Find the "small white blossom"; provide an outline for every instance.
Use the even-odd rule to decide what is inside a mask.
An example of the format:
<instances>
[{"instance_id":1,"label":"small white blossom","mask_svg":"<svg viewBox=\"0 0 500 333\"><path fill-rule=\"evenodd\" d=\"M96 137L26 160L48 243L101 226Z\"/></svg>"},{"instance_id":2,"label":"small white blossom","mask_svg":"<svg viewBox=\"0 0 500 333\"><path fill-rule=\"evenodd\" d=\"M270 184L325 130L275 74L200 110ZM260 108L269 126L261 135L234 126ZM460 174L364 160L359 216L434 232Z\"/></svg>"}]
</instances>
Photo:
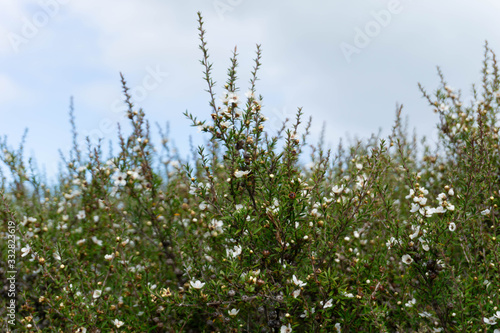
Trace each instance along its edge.
<instances>
[{"instance_id":1,"label":"small white blossom","mask_svg":"<svg viewBox=\"0 0 500 333\"><path fill-rule=\"evenodd\" d=\"M491 209L486 209L484 210L480 213L484 216L485 216L489 215L491 211L489 210Z\"/></svg>"},{"instance_id":2,"label":"small white blossom","mask_svg":"<svg viewBox=\"0 0 500 333\"><path fill-rule=\"evenodd\" d=\"M194 288L197 289L201 289L206 284L204 283L203 283L198 280L194 281L190 281L190 285Z\"/></svg>"},{"instance_id":3,"label":"small white blossom","mask_svg":"<svg viewBox=\"0 0 500 333\"><path fill-rule=\"evenodd\" d=\"M93 293L93 298L95 298L96 299L100 297L102 293L102 290L95 290Z\"/></svg>"},{"instance_id":4,"label":"small white blossom","mask_svg":"<svg viewBox=\"0 0 500 333\"><path fill-rule=\"evenodd\" d=\"M323 301L320 302L320 306L321 304L323 307L323 309L325 309L333 306L333 299L328 300L324 305L323 305Z\"/></svg>"},{"instance_id":5,"label":"small white blossom","mask_svg":"<svg viewBox=\"0 0 500 333\"><path fill-rule=\"evenodd\" d=\"M81 220L85 218L86 216L85 212L86 211L83 210L79 211L77 215L76 214L77 219Z\"/></svg>"},{"instance_id":6,"label":"small white blossom","mask_svg":"<svg viewBox=\"0 0 500 333\"><path fill-rule=\"evenodd\" d=\"M238 245L239 246L234 246L233 249L226 249L226 253L228 257L235 258L242 253L242 247Z\"/></svg>"},{"instance_id":7,"label":"small white blossom","mask_svg":"<svg viewBox=\"0 0 500 333\"><path fill-rule=\"evenodd\" d=\"M301 287L306 286L304 285L308 284L302 281L297 279L295 275L293 275L292 280L293 278L293 283L298 286Z\"/></svg>"},{"instance_id":8,"label":"small white blossom","mask_svg":"<svg viewBox=\"0 0 500 333\"><path fill-rule=\"evenodd\" d=\"M236 316L240 310L238 309L234 309L233 307L233 309L229 311L228 309L228 314L231 316Z\"/></svg>"},{"instance_id":9,"label":"small white blossom","mask_svg":"<svg viewBox=\"0 0 500 333\"><path fill-rule=\"evenodd\" d=\"M103 242L102 240L97 239L97 237L96 236L92 236L91 238L94 243L100 246L102 246Z\"/></svg>"},{"instance_id":10,"label":"small white blossom","mask_svg":"<svg viewBox=\"0 0 500 333\"><path fill-rule=\"evenodd\" d=\"M332 191L333 193L338 194L342 193L344 189L344 186L342 185L339 187L338 185L334 185L336 186L333 186Z\"/></svg>"},{"instance_id":11,"label":"small white blossom","mask_svg":"<svg viewBox=\"0 0 500 333\"><path fill-rule=\"evenodd\" d=\"M114 181L114 185L117 186L125 186L126 184L126 180L127 174L118 171L113 174L112 178Z\"/></svg>"},{"instance_id":12,"label":"small white blossom","mask_svg":"<svg viewBox=\"0 0 500 333\"><path fill-rule=\"evenodd\" d=\"M410 212L413 213L414 213L420 210L420 205L416 203L412 203L411 205L411 209Z\"/></svg>"},{"instance_id":13,"label":"small white blossom","mask_svg":"<svg viewBox=\"0 0 500 333\"><path fill-rule=\"evenodd\" d=\"M240 178L244 176L249 174L251 172L249 171L244 171L236 170L234 173L234 174L236 178Z\"/></svg>"},{"instance_id":14,"label":"small white blossom","mask_svg":"<svg viewBox=\"0 0 500 333\"><path fill-rule=\"evenodd\" d=\"M402 256L402 260L404 264L410 265L413 261L412 257L410 255L406 254Z\"/></svg>"},{"instance_id":15,"label":"small white blossom","mask_svg":"<svg viewBox=\"0 0 500 333\"><path fill-rule=\"evenodd\" d=\"M387 245L388 249L391 249L392 246L398 243L398 240L396 238L392 237L391 237L389 241L386 242L386 247Z\"/></svg>"},{"instance_id":16,"label":"small white blossom","mask_svg":"<svg viewBox=\"0 0 500 333\"><path fill-rule=\"evenodd\" d=\"M288 324L288 326L282 325L280 329L280 333L291 333L292 331L291 324Z\"/></svg>"},{"instance_id":17,"label":"small white blossom","mask_svg":"<svg viewBox=\"0 0 500 333\"><path fill-rule=\"evenodd\" d=\"M124 325L124 322L117 319L114 319L113 324L118 328L119 328Z\"/></svg>"},{"instance_id":18,"label":"small white blossom","mask_svg":"<svg viewBox=\"0 0 500 333\"><path fill-rule=\"evenodd\" d=\"M412 306L416 304L416 300L414 297L413 299L409 301L404 305L407 307L414 307Z\"/></svg>"},{"instance_id":19,"label":"small white blossom","mask_svg":"<svg viewBox=\"0 0 500 333\"><path fill-rule=\"evenodd\" d=\"M455 223L451 222L448 227L451 232L452 230L452 232L456 230L456 226Z\"/></svg>"},{"instance_id":20,"label":"small white blossom","mask_svg":"<svg viewBox=\"0 0 500 333\"><path fill-rule=\"evenodd\" d=\"M415 232L409 236L411 238L409 239L413 239L417 237L418 237L418 236L420 232L420 226L415 226L417 227L411 226L411 229Z\"/></svg>"},{"instance_id":21,"label":"small white blossom","mask_svg":"<svg viewBox=\"0 0 500 333\"><path fill-rule=\"evenodd\" d=\"M25 257L27 255L31 252L31 248L29 244L26 244L26 246L22 248L21 249L21 257Z\"/></svg>"}]
</instances>

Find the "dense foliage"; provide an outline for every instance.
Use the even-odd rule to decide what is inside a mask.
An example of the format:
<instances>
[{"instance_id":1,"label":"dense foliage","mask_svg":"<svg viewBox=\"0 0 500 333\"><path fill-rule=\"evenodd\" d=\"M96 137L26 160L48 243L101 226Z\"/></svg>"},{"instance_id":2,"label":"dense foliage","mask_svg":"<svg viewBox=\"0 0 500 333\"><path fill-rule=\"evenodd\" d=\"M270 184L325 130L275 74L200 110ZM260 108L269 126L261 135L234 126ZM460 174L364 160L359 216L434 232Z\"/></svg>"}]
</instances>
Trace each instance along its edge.
<instances>
[{"instance_id":1,"label":"dense foliage","mask_svg":"<svg viewBox=\"0 0 500 333\"><path fill-rule=\"evenodd\" d=\"M431 147L409 135L398 108L391 136L340 146L336 151L325 150L323 144L307 145L309 124L302 124L302 113L276 133L266 133L265 106L255 87L262 54L259 45L248 92L243 96L237 86L237 53L233 54L221 101L216 96L201 14L199 22L203 69L210 100L208 120L199 120L187 112L186 117L204 133L206 142L189 162L178 158L163 131L162 146L157 150L151 141L149 124L143 111L134 105L123 77L122 84L132 130L128 135L119 132L119 152L106 154L100 146L79 147L72 109L70 113L75 145L66 157L56 185L47 184L24 158L22 146L14 150L5 139L0 141L0 159L12 174L1 178L0 236L7 241L9 223L17 225L17 331L70 332L488 332L500 332L500 250L498 217L500 157L499 144L500 78L495 55L486 44L482 84L469 103L462 100L461 93L449 87L440 72L441 85L432 95L421 89L432 110L440 114L438 147ZM14 328L7 323L8 293L5 287L1 294L0 320L2 331ZM0 280L7 286L7 242L1 241ZM304 165L306 150L311 150L311 163Z\"/></svg>"}]
</instances>

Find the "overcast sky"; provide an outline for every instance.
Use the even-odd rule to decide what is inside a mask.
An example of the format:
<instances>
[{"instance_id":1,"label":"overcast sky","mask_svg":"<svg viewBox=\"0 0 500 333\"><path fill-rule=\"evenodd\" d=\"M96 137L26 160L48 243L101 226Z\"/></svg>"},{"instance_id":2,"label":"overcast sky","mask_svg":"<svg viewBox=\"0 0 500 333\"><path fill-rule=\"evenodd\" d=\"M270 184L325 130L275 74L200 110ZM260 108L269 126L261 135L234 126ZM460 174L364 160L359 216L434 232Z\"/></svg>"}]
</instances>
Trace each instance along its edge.
<instances>
[{"instance_id":1,"label":"overcast sky","mask_svg":"<svg viewBox=\"0 0 500 333\"><path fill-rule=\"evenodd\" d=\"M81 135L116 139L116 128L110 124L125 123L119 74L123 72L136 98L136 104L143 108L151 122L171 123L171 135L184 157L189 154L187 142L190 134L200 143L201 136L181 114L187 110L205 120L210 114L206 84L202 79L196 12L201 11L204 17L207 41L214 67L214 79L222 85L234 46L238 46L241 93L247 90L256 44L262 44L262 64L257 90L264 98L264 114L270 118L270 127L276 127L285 117L293 117L297 107L303 107L304 115L313 117L313 141L326 122L326 142L335 146L341 136L367 137L381 128L386 135L393 124L396 103L401 103L412 127L416 127L419 135L433 136L437 118L419 92L417 82L422 83L430 92L439 86L435 66L441 67L450 85L463 91L464 96L469 96L471 83L480 81L484 41L500 54L500 2L495 0L464 1L396 0L267 1L257 0L186 0L182 1L148 0L99 1L95 0L46 0L42 1L0 0L0 135L7 135L11 145L18 146L24 127L29 129L26 147L27 155L36 157L51 175L57 170L58 150L69 151L71 138L67 112L70 96L74 96L77 126Z\"/></svg>"}]
</instances>

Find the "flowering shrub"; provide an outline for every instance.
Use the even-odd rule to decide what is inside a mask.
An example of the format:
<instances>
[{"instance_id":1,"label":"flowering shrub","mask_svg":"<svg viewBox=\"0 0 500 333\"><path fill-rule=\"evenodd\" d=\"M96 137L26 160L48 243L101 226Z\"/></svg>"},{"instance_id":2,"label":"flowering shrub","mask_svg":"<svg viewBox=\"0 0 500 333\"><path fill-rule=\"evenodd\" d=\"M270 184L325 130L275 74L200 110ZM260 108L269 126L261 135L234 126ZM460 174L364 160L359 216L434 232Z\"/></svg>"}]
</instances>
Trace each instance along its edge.
<instances>
[{"instance_id":1,"label":"flowering shrub","mask_svg":"<svg viewBox=\"0 0 500 333\"><path fill-rule=\"evenodd\" d=\"M74 144L55 185L49 185L23 157L23 144L16 150L2 139L0 158L12 175L2 178L1 238L9 239L8 224L18 225L17 325L18 331L81 332L436 332L500 332L500 252L498 216L500 158L497 117L500 110L500 77L495 55L486 44L481 93L474 87L471 105L464 103L460 92L449 87L440 71L441 86L433 95L421 90L440 119L438 147L432 147L409 136L398 107L395 124L388 139L377 137L345 147L340 145L336 152L326 151L321 144L307 146L310 121L303 125L301 109L290 125L287 121L277 133L266 133L263 99L256 91L261 54L259 45L248 92L242 96L237 85L237 55L234 51L221 99L217 100L202 18L199 13L199 28L204 74L209 95L210 118L201 120L186 112L186 117L205 134L206 142L191 161L182 161L173 151L164 132L160 151L151 144L149 124L143 111L132 103L124 77L121 81L132 129L129 135L119 134L119 152L106 155L100 147L89 144L85 153L79 148L72 109L70 113ZM1 257L0 279L7 285L7 255ZM1 306L2 329L9 330L6 306ZM304 167L301 157L310 147L312 162ZM4 305L9 301L5 288L1 295ZM7 242L1 242L2 254L7 253Z\"/></svg>"}]
</instances>

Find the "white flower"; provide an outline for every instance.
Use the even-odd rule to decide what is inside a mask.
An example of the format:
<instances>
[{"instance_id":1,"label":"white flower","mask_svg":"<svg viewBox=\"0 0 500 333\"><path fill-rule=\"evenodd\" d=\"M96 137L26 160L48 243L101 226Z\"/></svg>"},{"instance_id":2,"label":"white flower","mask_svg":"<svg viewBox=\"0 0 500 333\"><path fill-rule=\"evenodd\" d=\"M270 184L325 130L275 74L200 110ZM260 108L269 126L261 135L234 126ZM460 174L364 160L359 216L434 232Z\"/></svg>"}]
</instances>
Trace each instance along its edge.
<instances>
[{"instance_id":1,"label":"white flower","mask_svg":"<svg viewBox=\"0 0 500 333\"><path fill-rule=\"evenodd\" d=\"M424 312L418 314L422 317L425 317L430 318L432 315L429 313L424 311Z\"/></svg>"},{"instance_id":2,"label":"white flower","mask_svg":"<svg viewBox=\"0 0 500 333\"><path fill-rule=\"evenodd\" d=\"M21 249L21 256L24 257L30 253L31 249L30 245L28 244L26 244L26 246L22 248Z\"/></svg>"},{"instance_id":3,"label":"white flower","mask_svg":"<svg viewBox=\"0 0 500 333\"><path fill-rule=\"evenodd\" d=\"M456 230L456 226L455 223L451 222L448 227L451 232L452 230L452 232Z\"/></svg>"},{"instance_id":4,"label":"white flower","mask_svg":"<svg viewBox=\"0 0 500 333\"><path fill-rule=\"evenodd\" d=\"M414 297L413 299L409 301L404 305L407 307L411 307L416 304L416 300Z\"/></svg>"},{"instance_id":5,"label":"white flower","mask_svg":"<svg viewBox=\"0 0 500 333\"><path fill-rule=\"evenodd\" d=\"M78 328L75 332L76 333L86 333L87 331L88 330L84 327L82 327Z\"/></svg>"},{"instance_id":6,"label":"white flower","mask_svg":"<svg viewBox=\"0 0 500 333\"><path fill-rule=\"evenodd\" d=\"M431 217L436 211L436 209L428 206L425 206L419 210L420 213L426 217Z\"/></svg>"},{"instance_id":7,"label":"white flower","mask_svg":"<svg viewBox=\"0 0 500 333\"><path fill-rule=\"evenodd\" d=\"M344 189L344 186L342 185L339 187L338 185L334 185L336 186L333 186L332 191L333 193L338 194L342 193Z\"/></svg>"},{"instance_id":8,"label":"white flower","mask_svg":"<svg viewBox=\"0 0 500 333\"><path fill-rule=\"evenodd\" d=\"M424 187L420 187L419 190L424 196L428 194L429 193L428 190L427 191Z\"/></svg>"},{"instance_id":9,"label":"white flower","mask_svg":"<svg viewBox=\"0 0 500 333\"><path fill-rule=\"evenodd\" d=\"M119 328L124 325L124 322L121 321L117 319L115 319L114 318L113 323L117 328Z\"/></svg>"},{"instance_id":10,"label":"white flower","mask_svg":"<svg viewBox=\"0 0 500 333\"><path fill-rule=\"evenodd\" d=\"M320 302L320 305L324 306L323 307L323 309L325 309L333 306L333 299L328 300L324 305L323 305L323 301Z\"/></svg>"},{"instance_id":11,"label":"white flower","mask_svg":"<svg viewBox=\"0 0 500 333\"><path fill-rule=\"evenodd\" d=\"M427 202L427 198L423 197L415 197L414 196L413 201L417 203L421 206L425 206L426 202Z\"/></svg>"},{"instance_id":12,"label":"white flower","mask_svg":"<svg viewBox=\"0 0 500 333\"><path fill-rule=\"evenodd\" d=\"M411 226L411 229L414 230L414 233L409 236L411 238L409 239L413 239L417 237L418 237L420 230L420 226L415 226L417 227Z\"/></svg>"},{"instance_id":13,"label":"white flower","mask_svg":"<svg viewBox=\"0 0 500 333\"><path fill-rule=\"evenodd\" d=\"M495 317L499 319L500 319L500 311L498 311L494 314L494 318Z\"/></svg>"},{"instance_id":14,"label":"white flower","mask_svg":"<svg viewBox=\"0 0 500 333\"><path fill-rule=\"evenodd\" d=\"M239 96L235 93L233 92L231 92L227 94L227 98L226 96L228 102L237 104L239 100Z\"/></svg>"},{"instance_id":15,"label":"white flower","mask_svg":"<svg viewBox=\"0 0 500 333\"><path fill-rule=\"evenodd\" d=\"M224 233L223 232L223 222L219 220L213 219L212 220L209 225L209 229L212 230L218 234Z\"/></svg>"},{"instance_id":16,"label":"white flower","mask_svg":"<svg viewBox=\"0 0 500 333\"><path fill-rule=\"evenodd\" d=\"M104 256L105 260L110 261L114 258L114 254L107 254Z\"/></svg>"},{"instance_id":17,"label":"white flower","mask_svg":"<svg viewBox=\"0 0 500 333\"><path fill-rule=\"evenodd\" d=\"M233 309L229 311L228 310L228 314L231 316L236 316L240 310L238 309Z\"/></svg>"},{"instance_id":18,"label":"white flower","mask_svg":"<svg viewBox=\"0 0 500 333\"><path fill-rule=\"evenodd\" d=\"M438 203L442 203L445 200L447 199L446 194L442 193L440 193L437 198L437 200L440 202Z\"/></svg>"},{"instance_id":19,"label":"white flower","mask_svg":"<svg viewBox=\"0 0 500 333\"><path fill-rule=\"evenodd\" d=\"M54 252L53 255L54 259L58 260L59 262L61 259L61 257L59 253L58 252Z\"/></svg>"},{"instance_id":20,"label":"white flower","mask_svg":"<svg viewBox=\"0 0 500 333\"><path fill-rule=\"evenodd\" d=\"M236 257L242 253L242 247L238 245L239 246L234 246L233 249L226 249L226 253L228 257L236 258Z\"/></svg>"},{"instance_id":21,"label":"white flower","mask_svg":"<svg viewBox=\"0 0 500 333\"><path fill-rule=\"evenodd\" d=\"M77 217L77 219L81 220L85 218L86 216L85 212L86 211L83 210L79 211L76 217Z\"/></svg>"},{"instance_id":22,"label":"white flower","mask_svg":"<svg viewBox=\"0 0 500 333\"><path fill-rule=\"evenodd\" d=\"M440 206L439 206L434 209L434 213L441 214L442 214L446 212L446 209L444 207Z\"/></svg>"},{"instance_id":23,"label":"white flower","mask_svg":"<svg viewBox=\"0 0 500 333\"><path fill-rule=\"evenodd\" d=\"M300 294L301 290L299 289L298 289L294 291L293 290L292 294L294 298L297 298Z\"/></svg>"},{"instance_id":24,"label":"white flower","mask_svg":"<svg viewBox=\"0 0 500 333\"><path fill-rule=\"evenodd\" d=\"M340 323L336 323L335 326L336 331L340 333L341 331L341 324Z\"/></svg>"},{"instance_id":25,"label":"white flower","mask_svg":"<svg viewBox=\"0 0 500 333\"><path fill-rule=\"evenodd\" d=\"M75 243L79 246L83 245L86 241L86 239L82 239L80 240L79 240Z\"/></svg>"},{"instance_id":26,"label":"white flower","mask_svg":"<svg viewBox=\"0 0 500 333\"><path fill-rule=\"evenodd\" d=\"M491 211L489 210L491 209L486 209L484 210L480 213L484 216L489 215Z\"/></svg>"},{"instance_id":27,"label":"white flower","mask_svg":"<svg viewBox=\"0 0 500 333\"><path fill-rule=\"evenodd\" d=\"M289 326L282 325L280 331L280 333L291 333L292 331L292 329L290 324L287 325Z\"/></svg>"},{"instance_id":28,"label":"white flower","mask_svg":"<svg viewBox=\"0 0 500 333\"><path fill-rule=\"evenodd\" d=\"M422 247L424 251L429 251L430 248L428 244L424 243L423 242Z\"/></svg>"},{"instance_id":29,"label":"white flower","mask_svg":"<svg viewBox=\"0 0 500 333\"><path fill-rule=\"evenodd\" d=\"M358 170L362 170L363 166L361 163L357 163L356 166L356 167Z\"/></svg>"},{"instance_id":30,"label":"white flower","mask_svg":"<svg viewBox=\"0 0 500 333\"><path fill-rule=\"evenodd\" d=\"M438 328L433 328L433 332L442 332L443 330L444 329L440 327Z\"/></svg>"},{"instance_id":31,"label":"white flower","mask_svg":"<svg viewBox=\"0 0 500 333\"><path fill-rule=\"evenodd\" d=\"M410 211L411 213L415 213L415 212L419 211L420 207L420 205L416 203L412 203L411 205L411 209Z\"/></svg>"},{"instance_id":32,"label":"white flower","mask_svg":"<svg viewBox=\"0 0 500 333\"><path fill-rule=\"evenodd\" d=\"M402 256L402 260L405 264L410 265L413 261L412 257L410 255L406 254Z\"/></svg>"},{"instance_id":33,"label":"white flower","mask_svg":"<svg viewBox=\"0 0 500 333\"><path fill-rule=\"evenodd\" d=\"M249 171L244 171L236 170L234 173L234 174L236 178L240 178L244 176L249 174L251 172Z\"/></svg>"},{"instance_id":34,"label":"white flower","mask_svg":"<svg viewBox=\"0 0 500 333\"><path fill-rule=\"evenodd\" d=\"M454 191L452 187L448 192L449 197L450 196L453 196L454 195Z\"/></svg>"},{"instance_id":35,"label":"white flower","mask_svg":"<svg viewBox=\"0 0 500 333\"><path fill-rule=\"evenodd\" d=\"M95 290L93 293L93 298L99 298L101 296L102 292L102 290Z\"/></svg>"},{"instance_id":36,"label":"white flower","mask_svg":"<svg viewBox=\"0 0 500 333\"><path fill-rule=\"evenodd\" d=\"M206 284L204 283L203 283L198 280L194 281L196 282L190 281L190 285L194 288L197 289L201 289Z\"/></svg>"},{"instance_id":37,"label":"white flower","mask_svg":"<svg viewBox=\"0 0 500 333\"><path fill-rule=\"evenodd\" d=\"M96 236L92 236L91 238L94 243L100 246L102 246L103 242L102 240L97 239L97 237Z\"/></svg>"},{"instance_id":38,"label":"white flower","mask_svg":"<svg viewBox=\"0 0 500 333\"><path fill-rule=\"evenodd\" d=\"M409 195L408 195L404 198L408 199L412 198L414 195L414 190L412 189L410 189L410 191Z\"/></svg>"},{"instance_id":39,"label":"white flower","mask_svg":"<svg viewBox=\"0 0 500 333\"><path fill-rule=\"evenodd\" d=\"M254 93L250 90L246 92L245 95L246 97L250 99L250 98L255 99L255 97Z\"/></svg>"},{"instance_id":40,"label":"white flower","mask_svg":"<svg viewBox=\"0 0 500 333\"><path fill-rule=\"evenodd\" d=\"M127 175L128 174L117 171L112 177L112 178L114 181L115 186L125 186L126 184L126 179Z\"/></svg>"},{"instance_id":41,"label":"white flower","mask_svg":"<svg viewBox=\"0 0 500 333\"><path fill-rule=\"evenodd\" d=\"M495 325L496 324L496 320L495 316L489 318L485 317L484 316L483 321L487 324L491 325Z\"/></svg>"},{"instance_id":42,"label":"white flower","mask_svg":"<svg viewBox=\"0 0 500 333\"><path fill-rule=\"evenodd\" d=\"M392 236L388 242L386 242L386 247L387 245L388 249L391 249L392 246L398 243L398 240L395 238L393 237Z\"/></svg>"},{"instance_id":43,"label":"white flower","mask_svg":"<svg viewBox=\"0 0 500 333\"><path fill-rule=\"evenodd\" d=\"M348 293L344 292L343 294L344 296L349 298L353 298L355 296L351 293Z\"/></svg>"},{"instance_id":44,"label":"white flower","mask_svg":"<svg viewBox=\"0 0 500 333\"><path fill-rule=\"evenodd\" d=\"M298 286L301 287L306 286L304 285L308 284L302 281L297 279L295 275L293 275L292 280L293 278L293 283Z\"/></svg>"}]
</instances>

